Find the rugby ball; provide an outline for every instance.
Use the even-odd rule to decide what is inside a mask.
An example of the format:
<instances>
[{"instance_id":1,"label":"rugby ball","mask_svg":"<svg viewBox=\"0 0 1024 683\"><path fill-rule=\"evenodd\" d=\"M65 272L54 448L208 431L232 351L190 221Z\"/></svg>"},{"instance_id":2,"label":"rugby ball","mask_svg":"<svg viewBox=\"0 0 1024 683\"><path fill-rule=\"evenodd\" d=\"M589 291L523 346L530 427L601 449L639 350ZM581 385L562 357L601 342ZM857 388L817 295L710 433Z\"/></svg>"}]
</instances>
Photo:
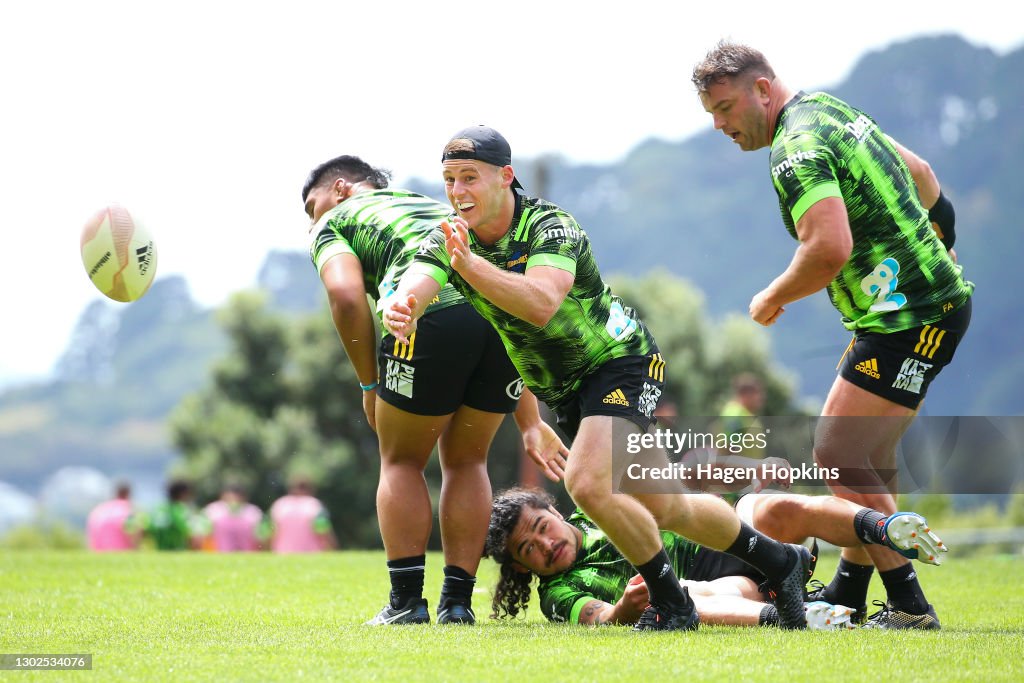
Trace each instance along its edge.
<instances>
[{"instance_id":1,"label":"rugby ball","mask_svg":"<svg viewBox=\"0 0 1024 683\"><path fill-rule=\"evenodd\" d=\"M119 205L110 205L97 212L84 226L81 237L81 253L86 272L97 289L106 296L116 301L125 302L137 300L145 294L155 277L157 262L157 255L154 241L148 231L130 215L128 211Z\"/></svg>"}]
</instances>

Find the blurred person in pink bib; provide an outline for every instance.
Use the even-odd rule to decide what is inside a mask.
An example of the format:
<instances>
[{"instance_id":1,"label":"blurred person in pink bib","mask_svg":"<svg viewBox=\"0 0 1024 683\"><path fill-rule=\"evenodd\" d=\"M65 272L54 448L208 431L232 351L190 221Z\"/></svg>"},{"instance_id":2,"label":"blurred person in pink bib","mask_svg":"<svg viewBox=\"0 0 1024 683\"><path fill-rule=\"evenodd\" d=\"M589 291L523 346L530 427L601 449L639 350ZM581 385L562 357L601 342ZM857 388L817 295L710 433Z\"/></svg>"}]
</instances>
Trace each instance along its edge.
<instances>
[{"instance_id":1,"label":"blurred person in pink bib","mask_svg":"<svg viewBox=\"0 0 1024 683\"><path fill-rule=\"evenodd\" d=\"M249 552L259 550L266 539L267 531L264 524L264 516L260 508L249 502L245 490L238 484L228 484L224 488L220 499L211 503L204 508L203 512L209 523L210 535L212 542L212 549L218 552Z\"/></svg>"},{"instance_id":2,"label":"blurred person in pink bib","mask_svg":"<svg viewBox=\"0 0 1024 683\"><path fill-rule=\"evenodd\" d=\"M321 502L315 497L312 483L307 478L296 478L291 484L288 494L275 501L269 511L272 528L270 547L273 552L283 553L319 552L337 547L327 511Z\"/></svg>"},{"instance_id":3,"label":"blurred person in pink bib","mask_svg":"<svg viewBox=\"0 0 1024 683\"><path fill-rule=\"evenodd\" d=\"M139 532L133 525L134 506L131 501L131 486L125 482L119 482L116 487L114 498L100 504L91 511L87 519L86 532L89 548L97 552L134 550L138 548Z\"/></svg>"}]
</instances>

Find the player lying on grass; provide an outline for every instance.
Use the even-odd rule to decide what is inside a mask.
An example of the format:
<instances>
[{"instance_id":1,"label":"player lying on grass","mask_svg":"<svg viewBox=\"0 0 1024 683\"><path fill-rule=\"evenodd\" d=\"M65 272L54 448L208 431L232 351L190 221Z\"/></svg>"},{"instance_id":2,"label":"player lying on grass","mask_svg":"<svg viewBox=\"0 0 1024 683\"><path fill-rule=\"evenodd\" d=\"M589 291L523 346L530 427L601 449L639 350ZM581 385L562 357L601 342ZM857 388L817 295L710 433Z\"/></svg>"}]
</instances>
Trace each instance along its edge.
<instances>
[{"instance_id":1,"label":"player lying on grass","mask_svg":"<svg viewBox=\"0 0 1024 683\"><path fill-rule=\"evenodd\" d=\"M631 566L597 527L578 508L567 520L555 509L553 497L540 489L513 488L500 493L494 500L485 554L500 563L500 578L492 599L493 618L514 617L528 606L533 575L539 576L538 591L542 612L549 620L583 624L625 624L635 622L647 605L647 590ZM750 494L736 503L739 516L764 534L785 542L799 542L814 536L841 547L864 543L885 545L906 556L937 565L947 548L929 529L923 516L903 511L889 516L831 496L807 496L792 494ZM777 625L778 613L758 587L765 579L755 569L731 556L699 546L672 532L661 532L674 570L695 600L702 623L733 625ZM816 602L807 607L809 627L832 628L848 626L854 609Z\"/></svg>"}]
</instances>

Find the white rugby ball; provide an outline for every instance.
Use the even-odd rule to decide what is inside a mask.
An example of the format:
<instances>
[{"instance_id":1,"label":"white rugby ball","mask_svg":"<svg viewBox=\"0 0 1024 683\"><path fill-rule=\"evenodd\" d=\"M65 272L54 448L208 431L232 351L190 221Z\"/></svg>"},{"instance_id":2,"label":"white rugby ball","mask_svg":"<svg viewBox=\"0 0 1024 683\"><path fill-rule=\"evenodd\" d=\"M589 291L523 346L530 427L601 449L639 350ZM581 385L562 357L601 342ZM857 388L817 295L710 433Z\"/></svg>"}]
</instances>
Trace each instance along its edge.
<instances>
[{"instance_id":1,"label":"white rugby ball","mask_svg":"<svg viewBox=\"0 0 1024 683\"><path fill-rule=\"evenodd\" d=\"M84 226L81 237L81 253L86 272L99 291L111 299L122 302L137 300L145 294L155 277L157 262L156 247L151 235L140 223L136 222L126 209L118 205L110 205L97 212Z\"/></svg>"}]
</instances>

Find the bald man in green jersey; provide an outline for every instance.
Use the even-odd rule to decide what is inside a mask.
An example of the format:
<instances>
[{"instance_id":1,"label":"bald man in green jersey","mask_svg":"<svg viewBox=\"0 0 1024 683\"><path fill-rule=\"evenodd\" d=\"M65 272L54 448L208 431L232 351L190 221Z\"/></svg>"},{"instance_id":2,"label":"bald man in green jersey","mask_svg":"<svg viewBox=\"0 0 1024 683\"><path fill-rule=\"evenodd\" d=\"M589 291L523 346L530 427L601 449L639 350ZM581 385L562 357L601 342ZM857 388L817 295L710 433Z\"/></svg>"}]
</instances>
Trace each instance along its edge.
<instances>
[{"instance_id":1,"label":"bald man in green jersey","mask_svg":"<svg viewBox=\"0 0 1024 683\"><path fill-rule=\"evenodd\" d=\"M694 68L692 79L705 110L713 116L714 125L746 152L770 146L770 171L787 231L800 242L790 265L750 301L750 316L766 327L778 321L786 305L826 288L846 327L855 334L822 410L823 419L816 434L815 457L819 464L868 473L867 480L840 479L839 484L830 483L837 495L887 514L895 513L895 479L880 472L895 471L896 445L915 416L932 380L951 360L970 323L972 286L953 259L954 212L927 163L885 135L868 115L825 93L797 92L781 82L762 53L750 47L722 41ZM907 558L884 547L846 549L836 579L817 598L858 606L865 598L873 564L879 569L889 599L867 624L872 627L938 629L940 624Z\"/></svg>"}]
</instances>

